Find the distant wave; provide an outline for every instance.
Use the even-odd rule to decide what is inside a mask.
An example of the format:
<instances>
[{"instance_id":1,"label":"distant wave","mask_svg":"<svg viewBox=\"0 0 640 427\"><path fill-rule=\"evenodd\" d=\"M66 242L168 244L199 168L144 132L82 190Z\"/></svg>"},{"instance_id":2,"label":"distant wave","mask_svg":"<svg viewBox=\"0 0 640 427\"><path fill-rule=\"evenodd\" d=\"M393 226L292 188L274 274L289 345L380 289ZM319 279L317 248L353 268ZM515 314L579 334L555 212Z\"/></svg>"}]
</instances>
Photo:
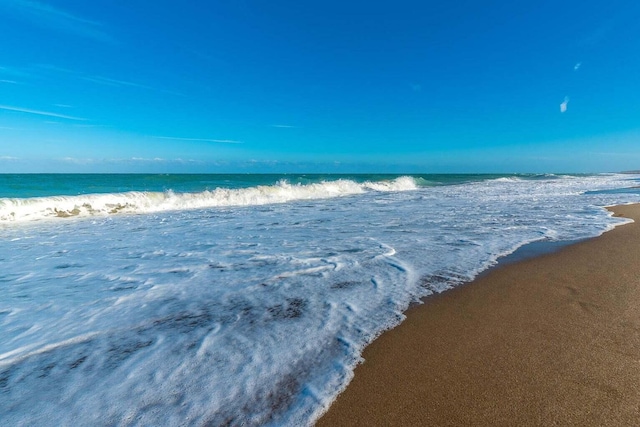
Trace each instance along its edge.
<instances>
[{"instance_id":1,"label":"distant wave","mask_svg":"<svg viewBox=\"0 0 640 427\"><path fill-rule=\"evenodd\" d=\"M338 197L365 193L370 191L389 192L416 190L420 184L412 177L404 176L391 180L360 183L344 179L308 184L291 184L284 180L270 186L259 186L241 189L218 188L214 190L194 193L176 193L172 191L160 192L133 192L26 198L0 198L0 223L21 222L53 218L104 216L122 213L145 213L227 206L249 206Z\"/></svg>"},{"instance_id":2,"label":"distant wave","mask_svg":"<svg viewBox=\"0 0 640 427\"><path fill-rule=\"evenodd\" d=\"M523 179L518 177L502 177L492 180L495 182L518 182L523 181Z\"/></svg>"},{"instance_id":3,"label":"distant wave","mask_svg":"<svg viewBox=\"0 0 640 427\"><path fill-rule=\"evenodd\" d=\"M577 176L568 175L564 174L559 174L546 173L542 174L525 174L512 176L508 176L491 179L490 181L499 182L509 182L534 181L542 181L559 180L576 179Z\"/></svg>"}]
</instances>

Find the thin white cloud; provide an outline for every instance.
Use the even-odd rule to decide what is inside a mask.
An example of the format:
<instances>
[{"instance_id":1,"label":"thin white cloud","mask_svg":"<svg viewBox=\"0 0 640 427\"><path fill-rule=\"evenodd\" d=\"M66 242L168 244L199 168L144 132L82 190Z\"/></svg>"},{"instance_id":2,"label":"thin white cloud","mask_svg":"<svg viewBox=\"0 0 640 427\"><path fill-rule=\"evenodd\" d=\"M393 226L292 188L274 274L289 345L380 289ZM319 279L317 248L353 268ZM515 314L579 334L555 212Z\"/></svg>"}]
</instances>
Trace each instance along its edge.
<instances>
[{"instance_id":1,"label":"thin white cloud","mask_svg":"<svg viewBox=\"0 0 640 427\"><path fill-rule=\"evenodd\" d=\"M36 67L40 69L42 69L46 71L52 71L63 74L71 74L73 75L78 74L77 72L66 68L59 67L55 65L51 64L37 64Z\"/></svg>"},{"instance_id":2,"label":"thin white cloud","mask_svg":"<svg viewBox=\"0 0 640 427\"><path fill-rule=\"evenodd\" d=\"M154 88L149 86L132 82L119 80L97 76L91 77L82 77L83 80L85 80L96 83L111 86L127 86L155 90Z\"/></svg>"},{"instance_id":3,"label":"thin white cloud","mask_svg":"<svg viewBox=\"0 0 640 427\"><path fill-rule=\"evenodd\" d=\"M95 75L86 75L82 72L59 67L51 64L38 64L37 67L48 72L54 72L65 76L82 80L98 84L113 87L129 87L160 92L182 97L186 96L182 93L173 91L154 87L140 83L116 79ZM75 108L71 105L57 104L55 105L66 108ZM0 71L2 71L2 67L0 67Z\"/></svg>"},{"instance_id":4,"label":"thin white cloud","mask_svg":"<svg viewBox=\"0 0 640 427\"><path fill-rule=\"evenodd\" d=\"M48 117L53 117L71 120L80 121L85 121L88 119L66 115L50 112L30 109L12 106L0 105L0 110L10 111L15 112L38 115Z\"/></svg>"},{"instance_id":5,"label":"thin white cloud","mask_svg":"<svg viewBox=\"0 0 640 427\"><path fill-rule=\"evenodd\" d=\"M14 84L18 84L18 82L13 80L1 79L0 78L0 83Z\"/></svg>"},{"instance_id":6,"label":"thin white cloud","mask_svg":"<svg viewBox=\"0 0 640 427\"><path fill-rule=\"evenodd\" d=\"M593 30L593 31L581 40L578 42L582 45L591 46L600 45L608 36L611 31L617 26L615 20L616 19L609 19L601 25Z\"/></svg>"},{"instance_id":7,"label":"thin white cloud","mask_svg":"<svg viewBox=\"0 0 640 427\"><path fill-rule=\"evenodd\" d=\"M157 157L153 158L137 157L132 157L130 158L111 158L105 159L101 161L95 161L99 162L115 164L160 164L182 164L203 163L202 161L191 159L173 158L175 159L166 159Z\"/></svg>"},{"instance_id":8,"label":"thin white cloud","mask_svg":"<svg viewBox=\"0 0 640 427\"><path fill-rule=\"evenodd\" d=\"M589 152L591 153L586 153L588 154L598 156L606 156L629 157L636 157L638 154L635 152Z\"/></svg>"},{"instance_id":9,"label":"thin white cloud","mask_svg":"<svg viewBox=\"0 0 640 427\"><path fill-rule=\"evenodd\" d=\"M179 96L184 96L184 94L164 89L160 89L150 86L138 83L127 81L120 80L98 76L87 76L83 77L80 77L84 80L104 85L116 87L121 86L131 87L161 92Z\"/></svg>"},{"instance_id":10,"label":"thin white cloud","mask_svg":"<svg viewBox=\"0 0 640 427\"><path fill-rule=\"evenodd\" d=\"M219 139L197 138L185 138L181 137L161 136L151 136L151 138L169 140L189 141L200 142L226 143L233 144L241 144L244 142L242 141L226 139Z\"/></svg>"},{"instance_id":11,"label":"thin white cloud","mask_svg":"<svg viewBox=\"0 0 640 427\"><path fill-rule=\"evenodd\" d=\"M272 124L274 125L270 125L271 127L278 128L296 128L296 126L290 125L276 124Z\"/></svg>"},{"instance_id":12,"label":"thin white cloud","mask_svg":"<svg viewBox=\"0 0 640 427\"><path fill-rule=\"evenodd\" d=\"M0 74L4 75L5 77L9 75L10 78L6 80L14 81L13 78L18 77L25 78L32 77L32 74L23 70L23 69L12 67L0 66Z\"/></svg>"},{"instance_id":13,"label":"thin white cloud","mask_svg":"<svg viewBox=\"0 0 640 427\"><path fill-rule=\"evenodd\" d=\"M575 71L579 70L582 64L582 62L579 62L575 64L574 69Z\"/></svg>"},{"instance_id":14,"label":"thin white cloud","mask_svg":"<svg viewBox=\"0 0 640 427\"><path fill-rule=\"evenodd\" d=\"M133 161L152 162L163 162L166 160L162 158L147 158L133 157L129 160Z\"/></svg>"},{"instance_id":15,"label":"thin white cloud","mask_svg":"<svg viewBox=\"0 0 640 427\"><path fill-rule=\"evenodd\" d=\"M64 108L74 108L73 106L65 104L53 104L54 106Z\"/></svg>"},{"instance_id":16,"label":"thin white cloud","mask_svg":"<svg viewBox=\"0 0 640 427\"><path fill-rule=\"evenodd\" d=\"M91 38L102 41L111 42L115 41L112 37L103 31L101 23L83 18L45 3L31 0L5 0L0 2L0 8L8 9L12 13L37 25Z\"/></svg>"},{"instance_id":17,"label":"thin white cloud","mask_svg":"<svg viewBox=\"0 0 640 427\"><path fill-rule=\"evenodd\" d=\"M83 158L85 159L80 158L68 157L64 157L64 158L57 159L62 162L75 164L80 165L86 165L95 163L95 160L90 158Z\"/></svg>"},{"instance_id":18,"label":"thin white cloud","mask_svg":"<svg viewBox=\"0 0 640 427\"><path fill-rule=\"evenodd\" d=\"M74 127L83 128L99 128L110 127L109 125L101 124L73 124Z\"/></svg>"},{"instance_id":19,"label":"thin white cloud","mask_svg":"<svg viewBox=\"0 0 640 427\"><path fill-rule=\"evenodd\" d=\"M20 159L18 157L8 156L0 156L0 161L16 161Z\"/></svg>"},{"instance_id":20,"label":"thin white cloud","mask_svg":"<svg viewBox=\"0 0 640 427\"><path fill-rule=\"evenodd\" d=\"M560 111L561 113L565 113L567 110L569 99L568 97L565 97L563 102L560 105Z\"/></svg>"},{"instance_id":21,"label":"thin white cloud","mask_svg":"<svg viewBox=\"0 0 640 427\"><path fill-rule=\"evenodd\" d=\"M60 163L84 167L90 166L94 168L104 166L114 165L125 166L152 166L154 165L163 167L185 165L196 165L206 163L199 160L178 158L170 159L161 158L157 157L153 158L138 157L122 158L80 158L68 156L54 159L52 159ZM17 161L17 158L5 160L8 161ZM4 159L0 156L0 162Z\"/></svg>"}]
</instances>

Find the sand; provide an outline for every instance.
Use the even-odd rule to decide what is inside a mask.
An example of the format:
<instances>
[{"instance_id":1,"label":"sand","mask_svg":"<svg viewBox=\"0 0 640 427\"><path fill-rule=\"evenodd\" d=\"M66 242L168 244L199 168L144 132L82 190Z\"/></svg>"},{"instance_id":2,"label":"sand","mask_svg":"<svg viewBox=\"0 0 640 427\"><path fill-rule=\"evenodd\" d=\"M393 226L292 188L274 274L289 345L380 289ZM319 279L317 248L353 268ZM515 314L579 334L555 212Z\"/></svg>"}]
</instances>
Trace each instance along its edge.
<instances>
[{"instance_id":1,"label":"sand","mask_svg":"<svg viewBox=\"0 0 640 427\"><path fill-rule=\"evenodd\" d=\"M520 426L582 426L587 425L640 426L640 204L613 208L615 214L634 219L635 223L621 226L599 237L566 247L556 252L496 268L469 284L426 299L424 304L411 308L400 326L383 334L364 351L365 362L356 368L354 379L319 421L317 426L459 426L463 425Z\"/></svg>"}]
</instances>

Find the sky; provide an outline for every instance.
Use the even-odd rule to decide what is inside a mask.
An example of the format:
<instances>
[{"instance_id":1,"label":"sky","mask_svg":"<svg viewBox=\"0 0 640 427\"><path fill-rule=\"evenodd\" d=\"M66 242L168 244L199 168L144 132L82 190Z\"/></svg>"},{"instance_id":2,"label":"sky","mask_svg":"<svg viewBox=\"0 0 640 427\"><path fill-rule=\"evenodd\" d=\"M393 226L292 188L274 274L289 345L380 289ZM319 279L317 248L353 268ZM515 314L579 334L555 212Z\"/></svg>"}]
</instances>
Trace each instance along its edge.
<instances>
[{"instance_id":1,"label":"sky","mask_svg":"<svg viewBox=\"0 0 640 427\"><path fill-rule=\"evenodd\" d=\"M420 173L600 172L640 169L640 2L636 0L527 1L509 0L394 1L168 0L0 0L0 173L67 172L150 172L157 173L276 172L373 172Z\"/></svg>"}]
</instances>

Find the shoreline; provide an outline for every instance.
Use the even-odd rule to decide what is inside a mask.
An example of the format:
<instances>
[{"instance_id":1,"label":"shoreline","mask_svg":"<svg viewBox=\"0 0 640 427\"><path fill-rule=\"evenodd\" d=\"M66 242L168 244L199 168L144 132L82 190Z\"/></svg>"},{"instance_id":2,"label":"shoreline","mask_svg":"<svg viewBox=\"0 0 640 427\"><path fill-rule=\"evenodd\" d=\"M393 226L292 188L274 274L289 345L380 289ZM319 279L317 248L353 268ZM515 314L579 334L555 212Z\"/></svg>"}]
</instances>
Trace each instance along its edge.
<instances>
[{"instance_id":1,"label":"shoreline","mask_svg":"<svg viewBox=\"0 0 640 427\"><path fill-rule=\"evenodd\" d=\"M615 215L630 218L636 222L618 226L598 237L555 248L548 252L500 263L468 284L426 298L423 304L408 308L406 321L384 333L363 351L364 362L356 368L354 379L317 422L317 426L364 425L633 425L640 417L640 250L640 204L608 207Z\"/></svg>"}]
</instances>

